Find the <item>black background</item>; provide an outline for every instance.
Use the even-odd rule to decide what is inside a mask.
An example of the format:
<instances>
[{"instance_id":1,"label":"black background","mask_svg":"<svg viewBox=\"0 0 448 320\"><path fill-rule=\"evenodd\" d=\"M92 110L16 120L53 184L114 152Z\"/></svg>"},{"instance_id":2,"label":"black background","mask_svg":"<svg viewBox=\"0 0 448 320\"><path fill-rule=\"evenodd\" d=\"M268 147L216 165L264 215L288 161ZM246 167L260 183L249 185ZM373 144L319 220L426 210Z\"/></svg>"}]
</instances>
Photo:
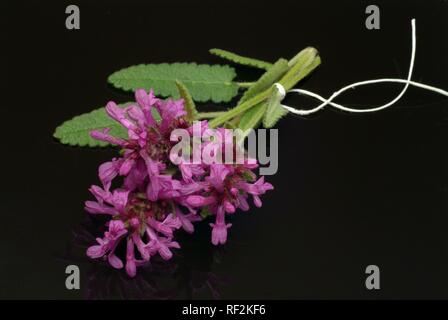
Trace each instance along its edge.
<instances>
[{"instance_id":1,"label":"black background","mask_svg":"<svg viewBox=\"0 0 448 320\"><path fill-rule=\"evenodd\" d=\"M381 77L406 77L409 62L411 39L410 19L416 17L418 46L414 80L447 89L447 1L274 1L270 2L166 1L75 1L69 2L2 2L1 17L3 81L0 126L2 130L0 237L0 298L210 298L217 295L224 299L371 298L448 298L447 217L448 182L447 169L447 98L413 88L391 109L373 114L355 115L327 110L305 119L290 115L279 123L279 172L267 178L276 188L264 197L264 207L235 216L226 246L218 248L209 243L210 229L204 221L193 236L179 234L183 248L171 263L140 271L137 279L129 281L123 273L87 260L75 236L88 230L83 202L91 197L86 189L97 180L97 166L116 154L114 149L83 149L61 145L51 137L55 127L74 116L104 105L108 100L127 101L132 96L106 85L107 76L118 69L138 63L188 61L203 63L224 63L207 53L209 48L218 47L270 61L282 57L289 58L309 44L319 49L323 64L301 87L327 96L347 83ZM388 101L401 90L401 85L380 85L352 91L338 100L343 104L375 106ZM81 8L81 30L65 30L65 6L76 3ZM81 291L65 289L65 266L77 264L82 272ZM381 9L381 29L372 31L365 29L365 7L373 2ZM377 264L381 271L381 290L368 291L364 286L366 265ZM315 106L315 101L290 95L284 103L298 107ZM256 79L261 72L247 68L237 68L240 80ZM203 111L220 108L203 104Z\"/></svg>"}]
</instances>

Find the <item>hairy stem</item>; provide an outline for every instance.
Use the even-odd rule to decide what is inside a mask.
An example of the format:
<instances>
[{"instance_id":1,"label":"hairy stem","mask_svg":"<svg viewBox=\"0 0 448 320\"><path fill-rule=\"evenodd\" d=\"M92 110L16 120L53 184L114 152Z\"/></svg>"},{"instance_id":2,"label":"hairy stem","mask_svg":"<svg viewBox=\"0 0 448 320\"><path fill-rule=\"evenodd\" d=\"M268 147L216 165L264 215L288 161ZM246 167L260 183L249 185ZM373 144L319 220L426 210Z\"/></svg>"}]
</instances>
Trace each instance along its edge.
<instances>
[{"instance_id":1,"label":"hairy stem","mask_svg":"<svg viewBox=\"0 0 448 320\"><path fill-rule=\"evenodd\" d=\"M235 83L237 84L239 88L248 88L254 84L256 82L239 82Z\"/></svg>"},{"instance_id":2,"label":"hairy stem","mask_svg":"<svg viewBox=\"0 0 448 320\"><path fill-rule=\"evenodd\" d=\"M218 111L216 112L199 112L196 117L198 120L205 119L210 119L218 117L227 112L225 111Z\"/></svg>"},{"instance_id":3,"label":"hairy stem","mask_svg":"<svg viewBox=\"0 0 448 320\"><path fill-rule=\"evenodd\" d=\"M265 100L269 95L272 89L270 88L247 100L241 104L229 110L220 116L214 119L209 122L209 126L212 128L219 126L243 112L250 109L257 104Z\"/></svg>"}]
</instances>

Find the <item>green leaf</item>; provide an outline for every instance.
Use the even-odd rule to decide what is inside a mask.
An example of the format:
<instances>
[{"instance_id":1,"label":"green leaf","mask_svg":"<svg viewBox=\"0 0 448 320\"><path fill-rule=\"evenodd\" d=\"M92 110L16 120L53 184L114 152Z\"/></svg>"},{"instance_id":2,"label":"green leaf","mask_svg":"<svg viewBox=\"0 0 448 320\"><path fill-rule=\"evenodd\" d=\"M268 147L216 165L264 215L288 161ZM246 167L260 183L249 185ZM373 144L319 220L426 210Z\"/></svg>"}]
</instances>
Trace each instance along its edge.
<instances>
[{"instance_id":1,"label":"green leaf","mask_svg":"<svg viewBox=\"0 0 448 320\"><path fill-rule=\"evenodd\" d=\"M188 121L192 122L197 119L198 112L196 108L195 104L188 90L182 82L176 80L176 85L180 96L184 101L184 106L187 113L186 117Z\"/></svg>"},{"instance_id":2,"label":"green leaf","mask_svg":"<svg viewBox=\"0 0 448 320\"><path fill-rule=\"evenodd\" d=\"M111 129L110 134L117 137L127 138L127 131L118 123L107 115L105 108L100 108L87 113L76 116L70 120L66 121L56 129L53 135L56 138L62 143L74 146L78 146L101 147L109 145L108 143L96 140L89 136L92 130L101 130L107 128Z\"/></svg>"},{"instance_id":3,"label":"green leaf","mask_svg":"<svg viewBox=\"0 0 448 320\"><path fill-rule=\"evenodd\" d=\"M115 87L130 91L134 91L140 88L148 90L152 88L156 95L178 98L179 94L175 82L177 80L183 83L188 90L195 101L203 102L211 100L216 103L221 102L229 102L238 92L238 85L233 80L236 75L235 71L232 67L225 65L213 65L190 63L164 63L160 64L143 64L129 67L118 71L109 76L108 81Z\"/></svg>"},{"instance_id":4,"label":"green leaf","mask_svg":"<svg viewBox=\"0 0 448 320\"><path fill-rule=\"evenodd\" d=\"M257 127L263 117L264 114L266 110L267 105L266 102L261 102L244 113L240 120L238 127L242 130L244 131Z\"/></svg>"},{"instance_id":5,"label":"green leaf","mask_svg":"<svg viewBox=\"0 0 448 320\"><path fill-rule=\"evenodd\" d=\"M216 49L210 49L209 51L210 53L235 63L256 68L268 70L272 65L271 63L256 59L252 58L245 57L225 50L214 48Z\"/></svg>"},{"instance_id":6,"label":"green leaf","mask_svg":"<svg viewBox=\"0 0 448 320\"><path fill-rule=\"evenodd\" d=\"M76 146L103 147L109 145L107 142L100 141L93 139L90 135L91 130L101 130L107 128L111 129L110 134L117 137L124 138L128 137L127 132L123 126L108 116L104 107L103 107L81 115L79 115L65 122L55 129L53 136L61 142L61 143ZM160 117L155 108L152 108L154 118L159 121ZM120 107L124 107L132 103L119 104Z\"/></svg>"},{"instance_id":7,"label":"green leaf","mask_svg":"<svg viewBox=\"0 0 448 320\"><path fill-rule=\"evenodd\" d=\"M288 62L286 59L281 58L253 84L243 95L239 101L238 104L242 103L253 97L259 93L269 88L283 76L289 69Z\"/></svg>"},{"instance_id":8,"label":"green leaf","mask_svg":"<svg viewBox=\"0 0 448 320\"><path fill-rule=\"evenodd\" d=\"M203 219L207 218L207 217L212 215L212 214L209 208L208 207L208 206L201 208L200 214Z\"/></svg>"},{"instance_id":9,"label":"green leaf","mask_svg":"<svg viewBox=\"0 0 448 320\"><path fill-rule=\"evenodd\" d=\"M281 102L284 96L279 90L277 86L274 85L272 89L273 92L267 101L267 107L263 117L263 126L266 128L272 128L282 117L289 112L281 106Z\"/></svg>"}]
</instances>

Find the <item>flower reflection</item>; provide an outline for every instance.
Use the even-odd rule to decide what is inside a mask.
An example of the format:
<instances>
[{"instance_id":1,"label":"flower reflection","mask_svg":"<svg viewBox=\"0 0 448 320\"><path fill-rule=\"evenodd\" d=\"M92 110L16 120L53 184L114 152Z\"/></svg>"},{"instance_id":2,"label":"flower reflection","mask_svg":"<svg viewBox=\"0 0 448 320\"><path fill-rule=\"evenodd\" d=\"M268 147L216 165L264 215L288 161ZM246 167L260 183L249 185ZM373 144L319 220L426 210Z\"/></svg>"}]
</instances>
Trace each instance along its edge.
<instances>
[{"instance_id":1,"label":"flower reflection","mask_svg":"<svg viewBox=\"0 0 448 320\"><path fill-rule=\"evenodd\" d=\"M107 266L107 262L94 263L85 256L85 251L95 239L98 231L98 220L87 216L85 221L73 230L73 241L61 258L67 263L79 265L81 272L81 287L83 298L88 299L190 299L194 298L205 299L220 299L220 294L219 290L228 283L228 279L217 275L211 271L212 267L218 265L222 259L224 251L222 247L212 247L207 239L209 230L204 229L203 236L190 237L184 234L183 245L183 252L175 254L171 260L167 262L158 257L154 257L148 265L143 266L135 278L130 278L121 270L113 269Z\"/></svg>"}]
</instances>

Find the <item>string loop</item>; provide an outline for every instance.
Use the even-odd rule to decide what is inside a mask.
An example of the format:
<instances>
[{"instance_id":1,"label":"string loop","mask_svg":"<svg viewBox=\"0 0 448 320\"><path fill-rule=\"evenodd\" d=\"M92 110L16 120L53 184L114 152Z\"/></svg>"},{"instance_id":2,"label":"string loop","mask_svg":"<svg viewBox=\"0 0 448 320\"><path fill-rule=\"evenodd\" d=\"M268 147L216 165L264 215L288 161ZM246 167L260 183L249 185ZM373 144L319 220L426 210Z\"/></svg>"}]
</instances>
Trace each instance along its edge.
<instances>
[{"instance_id":1,"label":"string loop","mask_svg":"<svg viewBox=\"0 0 448 320\"><path fill-rule=\"evenodd\" d=\"M448 97L448 92L442 89L416 82L411 81L414 66L416 50L416 28L415 19L411 19L412 33L412 46L411 57L407 79L386 78L369 80L353 83L342 88L335 92L327 99L317 94L307 90L301 89L292 89L287 92L289 93L294 92L314 98L323 102L319 105L311 109L297 109L281 104L281 106L290 112L300 115L308 115L316 112L328 105L341 110L356 113L364 113L380 111L394 105L405 93L410 85L421 88L426 90L435 92ZM346 91L358 87L377 83L404 83L405 85L399 94L394 99L383 105L376 107L365 109L356 109L347 107L333 102L334 99ZM284 87L279 83L275 83L276 86L284 97L286 94Z\"/></svg>"}]
</instances>

